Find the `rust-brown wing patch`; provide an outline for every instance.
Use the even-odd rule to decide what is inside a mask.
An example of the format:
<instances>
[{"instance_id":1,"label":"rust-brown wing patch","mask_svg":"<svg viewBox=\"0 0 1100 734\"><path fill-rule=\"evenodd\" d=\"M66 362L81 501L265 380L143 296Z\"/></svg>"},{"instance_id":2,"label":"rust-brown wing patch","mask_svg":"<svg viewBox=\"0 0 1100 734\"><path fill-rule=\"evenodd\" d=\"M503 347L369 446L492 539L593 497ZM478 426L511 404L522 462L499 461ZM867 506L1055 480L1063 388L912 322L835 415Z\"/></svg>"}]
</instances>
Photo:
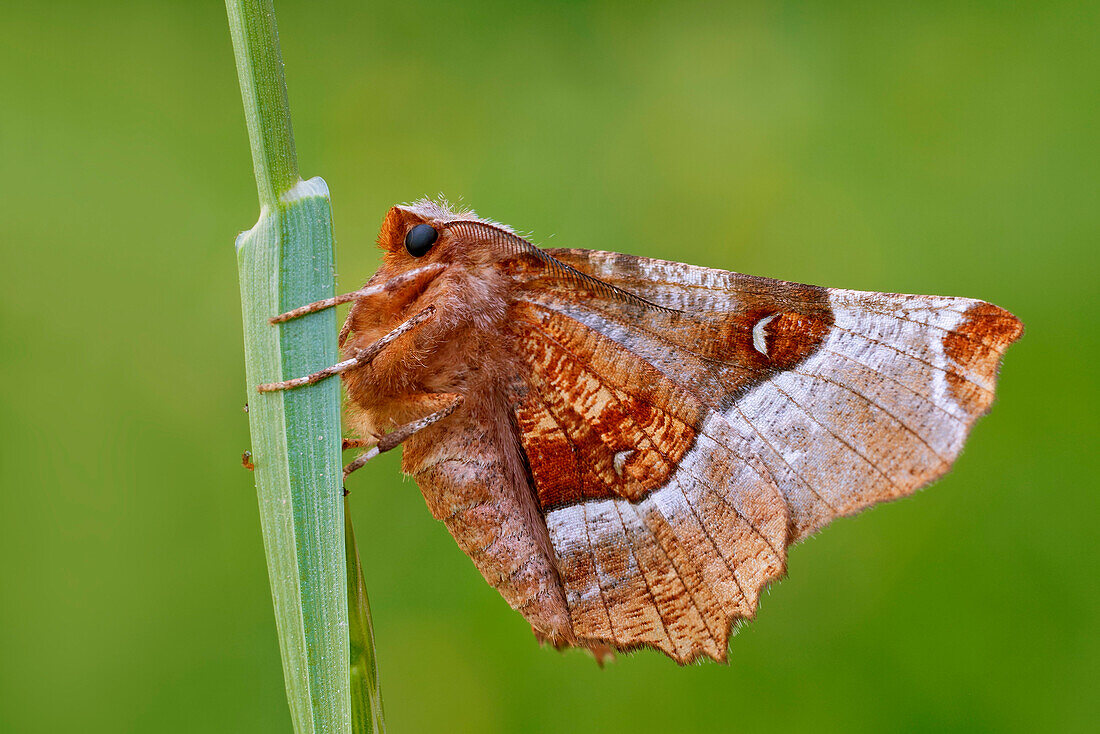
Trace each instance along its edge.
<instances>
[{"instance_id":1,"label":"rust-brown wing patch","mask_svg":"<svg viewBox=\"0 0 1100 734\"><path fill-rule=\"evenodd\" d=\"M956 402L970 414L981 414L987 411L992 403L997 374L1004 351L1008 346L1022 336L1024 326L1017 318L1007 311L989 303L980 303L967 310L961 322L943 338L944 353L956 368L947 372L946 379Z\"/></svg>"},{"instance_id":2,"label":"rust-brown wing patch","mask_svg":"<svg viewBox=\"0 0 1100 734\"><path fill-rule=\"evenodd\" d=\"M663 486L695 439L695 430L703 415L703 406L650 365L611 340L562 315L522 303L514 308L514 337L530 370L526 397L517 404L516 415L521 428L520 439L525 449L542 509L548 510L586 499L620 497L636 501L657 487Z\"/></svg>"}]
</instances>

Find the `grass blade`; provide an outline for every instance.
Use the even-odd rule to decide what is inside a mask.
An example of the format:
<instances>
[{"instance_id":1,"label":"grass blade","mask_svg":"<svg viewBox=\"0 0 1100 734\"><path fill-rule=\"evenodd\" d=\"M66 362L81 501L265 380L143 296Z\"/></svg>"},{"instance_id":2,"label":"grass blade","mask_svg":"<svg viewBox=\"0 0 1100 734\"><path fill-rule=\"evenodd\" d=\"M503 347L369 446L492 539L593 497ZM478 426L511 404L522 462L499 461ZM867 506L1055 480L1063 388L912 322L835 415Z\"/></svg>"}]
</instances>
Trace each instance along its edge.
<instances>
[{"instance_id":1,"label":"grass blade","mask_svg":"<svg viewBox=\"0 0 1100 734\"><path fill-rule=\"evenodd\" d=\"M353 529L345 497L345 536L347 560L347 576L351 673L351 699L352 727L354 734L383 734L385 729L375 653L374 638L366 589Z\"/></svg>"},{"instance_id":2,"label":"grass blade","mask_svg":"<svg viewBox=\"0 0 1100 734\"><path fill-rule=\"evenodd\" d=\"M336 314L324 311L274 328L267 318L292 306L333 295L330 208L324 182L317 179L295 185L278 206L265 212L255 227L238 238L238 261L245 329L246 365L253 458L263 534L290 709L297 733L347 732L350 715L343 505L341 501L339 385L334 379L285 393L257 393L255 385L311 372L336 361ZM327 243L328 255L313 250L317 243Z\"/></svg>"},{"instance_id":3,"label":"grass blade","mask_svg":"<svg viewBox=\"0 0 1100 734\"><path fill-rule=\"evenodd\" d=\"M273 327L267 319L276 314L335 294L331 210L327 187L319 177L305 182L299 178L272 0L226 0L252 153L261 212L257 225L236 240L242 300L252 449L263 534L291 716L297 734L348 733L352 732L344 505L342 501L339 384L335 379L287 392L257 393L255 385L310 373L337 362L336 314L330 309Z\"/></svg>"}]
</instances>

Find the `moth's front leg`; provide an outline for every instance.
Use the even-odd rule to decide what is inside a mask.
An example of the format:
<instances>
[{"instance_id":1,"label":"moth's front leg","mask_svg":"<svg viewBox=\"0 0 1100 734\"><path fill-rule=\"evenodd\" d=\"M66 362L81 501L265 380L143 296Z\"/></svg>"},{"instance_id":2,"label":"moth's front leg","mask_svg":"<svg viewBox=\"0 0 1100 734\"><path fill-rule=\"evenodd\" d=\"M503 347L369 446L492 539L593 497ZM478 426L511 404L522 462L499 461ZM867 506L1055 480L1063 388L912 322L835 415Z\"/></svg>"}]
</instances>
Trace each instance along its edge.
<instances>
[{"instance_id":1,"label":"moth's front leg","mask_svg":"<svg viewBox=\"0 0 1100 734\"><path fill-rule=\"evenodd\" d=\"M273 326L352 301L361 306L365 303L404 303L410 293L414 294L420 292L446 269L446 265L439 263L428 263L381 281L369 284L362 289L299 307L273 317L269 321ZM282 390L313 384L321 380L368 364L388 345L405 333L421 325L435 315L435 308L429 305L373 343L353 352L348 359L310 375L278 382L259 385L257 391L266 392ZM349 318L341 330L338 342L342 348L348 336L351 326L350 313Z\"/></svg>"},{"instance_id":2,"label":"moth's front leg","mask_svg":"<svg viewBox=\"0 0 1100 734\"><path fill-rule=\"evenodd\" d=\"M309 375L279 382L261 384L256 388L260 392L269 392L290 389L316 383L321 380L368 364L391 343L404 334L429 320L435 313L435 306L429 305L421 311L395 328L372 344L358 351L348 359Z\"/></svg>"},{"instance_id":3,"label":"moth's front leg","mask_svg":"<svg viewBox=\"0 0 1100 734\"><path fill-rule=\"evenodd\" d=\"M446 266L440 263L430 263L400 274L384 282L373 285L301 306L268 319L272 326L346 303L382 295L391 294L402 287L432 278L444 270Z\"/></svg>"}]
</instances>

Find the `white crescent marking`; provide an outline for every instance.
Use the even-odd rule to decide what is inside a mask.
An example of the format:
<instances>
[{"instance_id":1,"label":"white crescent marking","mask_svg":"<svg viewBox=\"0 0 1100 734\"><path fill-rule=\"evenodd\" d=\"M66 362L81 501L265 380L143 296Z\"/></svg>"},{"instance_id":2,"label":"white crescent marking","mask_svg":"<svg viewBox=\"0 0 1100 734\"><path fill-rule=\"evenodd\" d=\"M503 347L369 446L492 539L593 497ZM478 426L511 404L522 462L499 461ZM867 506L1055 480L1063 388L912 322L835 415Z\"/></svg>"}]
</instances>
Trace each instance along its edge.
<instances>
[{"instance_id":1,"label":"white crescent marking","mask_svg":"<svg viewBox=\"0 0 1100 734\"><path fill-rule=\"evenodd\" d=\"M753 345L756 350L763 355L767 357L767 347L764 329L769 323L780 314L774 313L759 320L753 327L752 333L753 335Z\"/></svg>"}]
</instances>

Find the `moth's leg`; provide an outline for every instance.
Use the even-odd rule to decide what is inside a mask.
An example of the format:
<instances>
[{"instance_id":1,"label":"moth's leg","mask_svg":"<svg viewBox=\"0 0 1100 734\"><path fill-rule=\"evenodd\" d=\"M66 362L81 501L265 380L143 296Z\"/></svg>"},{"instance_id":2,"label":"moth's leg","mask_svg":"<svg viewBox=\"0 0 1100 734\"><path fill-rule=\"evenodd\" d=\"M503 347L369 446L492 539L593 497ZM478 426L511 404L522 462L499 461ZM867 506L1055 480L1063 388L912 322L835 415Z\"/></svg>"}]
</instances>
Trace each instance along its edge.
<instances>
[{"instance_id":1,"label":"moth's leg","mask_svg":"<svg viewBox=\"0 0 1100 734\"><path fill-rule=\"evenodd\" d=\"M291 320L361 298L367 298L394 290L422 277L436 275L446 267L442 264L434 263L419 267L396 276L385 282L302 306L272 317L269 321L273 325Z\"/></svg>"},{"instance_id":2,"label":"moth's leg","mask_svg":"<svg viewBox=\"0 0 1100 734\"><path fill-rule=\"evenodd\" d=\"M325 378L368 364L388 345L399 337L423 323L433 315L435 310L434 306L430 305L370 345L358 351L353 357L309 375L280 382L260 384L256 389L260 392L269 392L289 389L313 384Z\"/></svg>"},{"instance_id":3,"label":"moth's leg","mask_svg":"<svg viewBox=\"0 0 1100 734\"><path fill-rule=\"evenodd\" d=\"M347 450L353 448L370 448L376 445L378 439L344 438L342 444L342 450Z\"/></svg>"},{"instance_id":4,"label":"moth's leg","mask_svg":"<svg viewBox=\"0 0 1100 734\"><path fill-rule=\"evenodd\" d=\"M367 289L360 289L299 307L270 318L269 322L274 325L295 319L308 314L313 313L345 303L352 301L369 294Z\"/></svg>"},{"instance_id":5,"label":"moth's leg","mask_svg":"<svg viewBox=\"0 0 1100 734\"><path fill-rule=\"evenodd\" d=\"M343 474L345 480L353 472L361 468L371 459L398 446L414 434L430 426L452 414L463 402L464 398L460 395L446 395L432 394L428 396L435 402L441 397L451 397L450 401L445 407L422 418L402 425L376 439L345 439L344 448L372 446L370 449L345 466Z\"/></svg>"}]
</instances>

